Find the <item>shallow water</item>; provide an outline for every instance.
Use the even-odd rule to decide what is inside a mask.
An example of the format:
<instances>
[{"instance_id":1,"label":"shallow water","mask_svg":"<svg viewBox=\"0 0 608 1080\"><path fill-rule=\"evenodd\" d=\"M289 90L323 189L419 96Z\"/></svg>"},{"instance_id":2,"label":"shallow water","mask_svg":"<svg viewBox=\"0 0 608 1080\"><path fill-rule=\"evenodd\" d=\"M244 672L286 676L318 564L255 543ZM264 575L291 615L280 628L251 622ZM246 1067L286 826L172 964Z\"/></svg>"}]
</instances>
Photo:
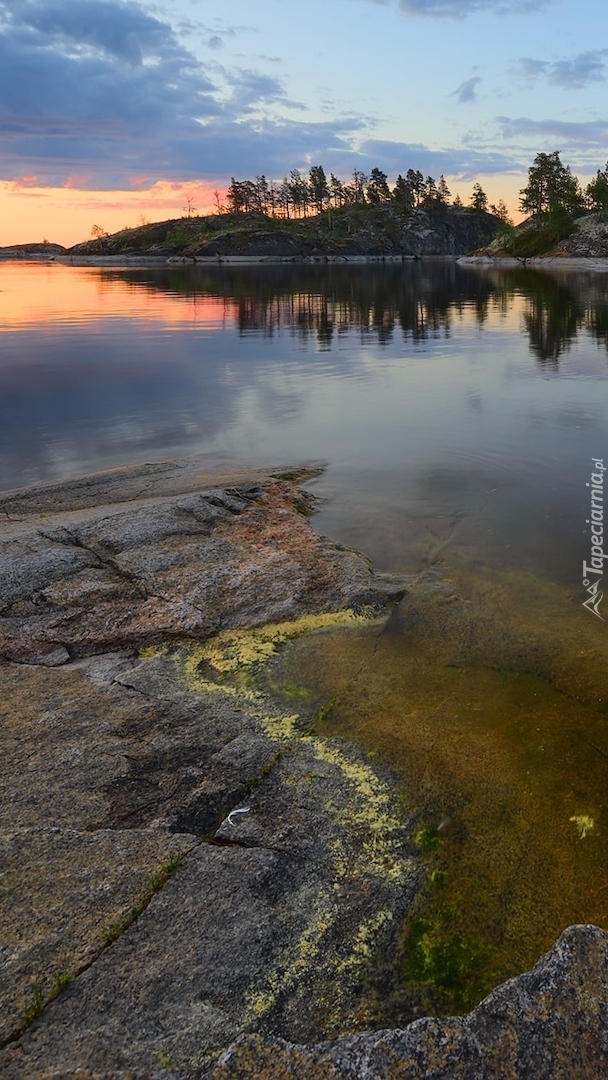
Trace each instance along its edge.
<instances>
[{"instance_id":1,"label":"shallow water","mask_svg":"<svg viewBox=\"0 0 608 1080\"><path fill-rule=\"evenodd\" d=\"M399 962L406 976L406 992L390 1005L406 1019L415 1013L465 1011L501 980L528 968L571 922L593 922L608 928L606 789L608 778L608 736L604 692L608 691L605 674L595 678L605 654L597 645L594 626L584 625L562 586L552 586L546 600L555 617L550 636L535 622L536 608L492 611L484 602L483 587L492 592L492 575L479 575L471 588L464 574L459 583L464 601L444 586L450 567L443 565L443 592L430 592L419 583L400 605L383 633L318 634L292 643L273 664L273 687L308 696L319 708L317 731L351 737L402 775L402 812L412 843L420 845L430 878L413 916L427 920L425 941L414 946L411 933L421 930L416 921L405 929L405 953ZM560 594L565 614L557 612Z\"/></svg>"},{"instance_id":2,"label":"shallow water","mask_svg":"<svg viewBox=\"0 0 608 1080\"><path fill-rule=\"evenodd\" d=\"M608 459L608 281L594 275L463 271L450 263L399 267L297 267L104 271L53 266L0 266L0 487L10 487L130 462L200 453L211 461L242 461L261 466L317 461L328 468L311 486L321 501L315 528L366 552L379 568L412 575L412 587L384 631L323 632L293 641L273 663L272 677L279 690L297 687L321 708L321 729L355 738L403 776L402 810L414 843L422 846L430 877L415 923L406 928L402 969L406 990L395 1008L448 1011L467 1008L496 983L532 964L570 922L593 921L608 928L606 783L608 767L606 624L583 606L582 561L589 557L589 483L592 457Z\"/></svg>"}]
</instances>

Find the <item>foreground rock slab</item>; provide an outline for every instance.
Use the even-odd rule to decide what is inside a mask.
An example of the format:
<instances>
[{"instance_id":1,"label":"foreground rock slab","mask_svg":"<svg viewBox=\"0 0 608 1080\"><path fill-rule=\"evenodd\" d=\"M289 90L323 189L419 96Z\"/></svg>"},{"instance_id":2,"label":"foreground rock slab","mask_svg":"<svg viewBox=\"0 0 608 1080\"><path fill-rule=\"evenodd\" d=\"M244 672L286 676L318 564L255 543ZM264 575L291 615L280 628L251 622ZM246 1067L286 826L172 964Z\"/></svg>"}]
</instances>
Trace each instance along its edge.
<instances>
[{"instance_id":1,"label":"foreground rock slab","mask_svg":"<svg viewBox=\"0 0 608 1080\"><path fill-rule=\"evenodd\" d=\"M322 738L313 729L329 703L272 696L271 679L252 678L276 648L296 635L384 622L383 616L406 584L376 574L363 556L315 535L306 518L311 497L297 487L298 474L206 474L200 463L182 462L130 469L0 496L0 968L0 1075L7 1080L265 1080L422 1080L590 1080L608 1075L608 936L595 927L571 927L531 972L500 987L465 1018L419 1020L404 1029L349 1035L378 1023L378 997L391 983L400 927L420 888L423 874L413 842L415 815L392 778L345 740Z\"/></svg>"},{"instance_id":2,"label":"foreground rock slab","mask_svg":"<svg viewBox=\"0 0 608 1080\"><path fill-rule=\"evenodd\" d=\"M16 662L58 665L78 656L125 646L140 647L174 637L206 637L228 627L245 627L294 618L306 613L384 605L398 594L394 581L388 589L363 556L316 535L299 509L307 510L305 499L288 481L275 477L239 476L232 485L209 487L189 469L188 483L177 468L159 466L136 469L126 482L140 481L139 493L116 504L94 505L95 495L107 501L112 495L93 477L90 493L85 482L0 497L0 656ZM159 491L172 476L185 493L162 495Z\"/></svg>"},{"instance_id":3,"label":"foreground rock slab","mask_svg":"<svg viewBox=\"0 0 608 1080\"><path fill-rule=\"evenodd\" d=\"M194 1069L210 1061L242 1031L279 1032L290 1040L329 1037L348 1029L362 1010L361 988L380 948L390 954L422 878L393 779L372 768L350 744L311 734L318 702L293 710L252 688L246 673L292 635L376 619L403 590L403 583L375 575L366 558L315 535L305 515L311 498L287 477L236 474L210 479L191 463L172 463L7 494L0 499L0 572L2 576L0 691L0 854L4 865L0 897L0 1075L35 1078L80 1068L149 1076L165 1062ZM240 688L225 677L236 667L245 681Z\"/></svg>"}]
</instances>

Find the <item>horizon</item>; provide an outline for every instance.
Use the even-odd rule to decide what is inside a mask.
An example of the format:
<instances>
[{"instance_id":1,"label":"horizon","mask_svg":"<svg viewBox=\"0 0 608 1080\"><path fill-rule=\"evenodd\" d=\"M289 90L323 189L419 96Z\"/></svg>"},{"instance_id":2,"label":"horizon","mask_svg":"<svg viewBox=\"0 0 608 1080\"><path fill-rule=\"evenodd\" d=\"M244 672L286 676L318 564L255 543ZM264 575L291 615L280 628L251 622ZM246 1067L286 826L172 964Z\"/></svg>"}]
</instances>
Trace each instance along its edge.
<instances>
[{"instance_id":1,"label":"horizon","mask_svg":"<svg viewBox=\"0 0 608 1080\"><path fill-rule=\"evenodd\" d=\"M223 197L232 176L246 180L262 173L278 183L292 169L321 165L346 180L356 170L383 169L391 183L409 168L446 179L452 194L468 204L474 182L480 182L491 204L504 200L512 217L520 221L519 195L536 152L558 150L584 185L606 164L608 124L598 92L608 73L608 42L604 42L606 16L596 0L575 8L563 0L329 0L311 0L305 20L293 0L268 0L254 11L239 0L101 0L0 0L0 91L3 137L0 152L0 246L48 241L66 246L89 239L94 224L109 232L184 215L191 203L200 215L216 210L214 190Z\"/></svg>"}]
</instances>

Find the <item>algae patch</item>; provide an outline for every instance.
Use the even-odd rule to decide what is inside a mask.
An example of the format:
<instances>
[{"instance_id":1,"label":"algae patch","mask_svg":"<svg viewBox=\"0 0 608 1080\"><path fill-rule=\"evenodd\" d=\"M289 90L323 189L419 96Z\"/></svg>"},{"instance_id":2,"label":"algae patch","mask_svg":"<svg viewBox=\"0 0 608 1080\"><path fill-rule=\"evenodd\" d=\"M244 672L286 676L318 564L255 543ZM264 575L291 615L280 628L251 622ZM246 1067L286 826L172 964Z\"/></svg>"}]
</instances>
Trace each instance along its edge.
<instances>
[{"instance_id":1,"label":"algae patch","mask_svg":"<svg viewBox=\"0 0 608 1080\"><path fill-rule=\"evenodd\" d=\"M584 839L588 833L594 829L595 823L593 817L583 814L581 815L574 815L569 818L569 821L573 823L577 826L579 833L579 838Z\"/></svg>"},{"instance_id":2,"label":"algae patch","mask_svg":"<svg viewBox=\"0 0 608 1080\"><path fill-rule=\"evenodd\" d=\"M376 615L357 614L351 608L342 611L303 615L298 619L243 629L227 629L202 642L186 638L179 644L166 644L143 649L140 653L141 659L155 659L169 655L174 660L189 690L210 692L218 688L251 701L259 700L262 695L254 688L249 673L254 666L268 661L281 646L303 635L315 632L365 625L380 621ZM286 689L287 695L293 698L306 698L309 692L299 684Z\"/></svg>"},{"instance_id":3,"label":"algae patch","mask_svg":"<svg viewBox=\"0 0 608 1080\"><path fill-rule=\"evenodd\" d=\"M240 669L269 659L280 645L309 632L361 624L371 621L364 616L356 614L351 608L344 611L305 615L297 619L248 629L226 630L194 647L193 654L199 664L204 662L221 675L235 673Z\"/></svg>"},{"instance_id":4,"label":"algae patch","mask_svg":"<svg viewBox=\"0 0 608 1080\"><path fill-rule=\"evenodd\" d=\"M373 959L376 940L378 934L385 924L393 921L394 916L392 911L388 909L382 909L366 920L360 923L355 933L350 955L338 965L338 973L341 978L356 982L360 981Z\"/></svg>"},{"instance_id":5,"label":"algae patch","mask_svg":"<svg viewBox=\"0 0 608 1080\"><path fill-rule=\"evenodd\" d=\"M246 1003L252 1018L260 1019L273 1008L281 994L291 989L317 958L322 941L334 924L337 912L335 904L321 904L315 916L306 926L292 949L288 950L268 979L265 988L261 991L253 991L246 995Z\"/></svg>"},{"instance_id":6,"label":"algae patch","mask_svg":"<svg viewBox=\"0 0 608 1080\"><path fill-rule=\"evenodd\" d=\"M453 926L455 915L451 909L444 909L435 919L419 918L412 922L405 944L404 977L409 980L433 990L432 1000L436 1008L439 1003L445 1013L466 1011L474 1006L495 982L494 962L496 955L494 950L455 931Z\"/></svg>"},{"instance_id":7,"label":"algae patch","mask_svg":"<svg viewBox=\"0 0 608 1080\"><path fill-rule=\"evenodd\" d=\"M391 882L402 882L413 869L414 860L404 855L404 830L400 821L391 811L392 798L388 788L372 768L360 761L353 761L335 745L314 737L311 741L315 757L320 761L333 766L339 770L352 786L353 796L347 807L339 808L328 806L327 811L363 836L360 852L354 863L353 869L357 876L374 875Z\"/></svg>"}]
</instances>

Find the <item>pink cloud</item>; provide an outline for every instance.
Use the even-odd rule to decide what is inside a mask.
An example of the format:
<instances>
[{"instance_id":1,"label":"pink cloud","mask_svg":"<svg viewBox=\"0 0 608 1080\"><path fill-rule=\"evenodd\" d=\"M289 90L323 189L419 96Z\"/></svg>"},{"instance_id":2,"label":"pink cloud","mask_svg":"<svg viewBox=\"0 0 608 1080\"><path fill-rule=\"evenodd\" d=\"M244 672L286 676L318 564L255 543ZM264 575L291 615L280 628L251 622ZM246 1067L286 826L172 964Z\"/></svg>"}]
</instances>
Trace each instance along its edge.
<instances>
[{"instance_id":1,"label":"pink cloud","mask_svg":"<svg viewBox=\"0 0 608 1080\"><path fill-rule=\"evenodd\" d=\"M14 178L11 185L14 191L24 187L33 187L37 185L38 181L37 175L31 174L27 174Z\"/></svg>"},{"instance_id":2,"label":"pink cloud","mask_svg":"<svg viewBox=\"0 0 608 1080\"><path fill-rule=\"evenodd\" d=\"M82 189L87 187L90 178L87 176L69 176L63 185L64 188L71 189Z\"/></svg>"}]
</instances>

